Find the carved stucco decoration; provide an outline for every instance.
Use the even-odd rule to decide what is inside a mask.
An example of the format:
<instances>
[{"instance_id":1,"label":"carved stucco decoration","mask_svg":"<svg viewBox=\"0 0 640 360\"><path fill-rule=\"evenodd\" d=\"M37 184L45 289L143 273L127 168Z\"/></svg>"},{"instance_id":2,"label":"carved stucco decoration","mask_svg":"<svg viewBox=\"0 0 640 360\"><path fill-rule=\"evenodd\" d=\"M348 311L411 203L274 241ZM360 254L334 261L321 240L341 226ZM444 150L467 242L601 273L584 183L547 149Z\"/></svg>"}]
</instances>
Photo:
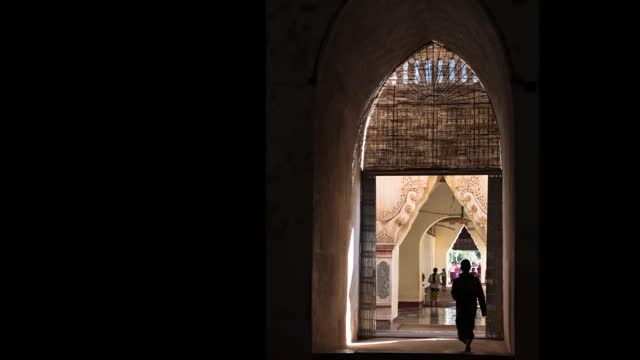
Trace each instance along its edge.
<instances>
[{"instance_id":1,"label":"carved stucco decoration","mask_svg":"<svg viewBox=\"0 0 640 360\"><path fill-rule=\"evenodd\" d=\"M378 264L376 284L377 292L377 296L382 299L386 299L389 295L390 285L390 268L387 262L383 261Z\"/></svg>"},{"instance_id":2,"label":"carved stucco decoration","mask_svg":"<svg viewBox=\"0 0 640 360\"><path fill-rule=\"evenodd\" d=\"M385 243L395 244L401 242L408 232L413 222L416 218L422 205L426 202L437 181L437 176L384 176L376 178L376 242L380 244Z\"/></svg>"},{"instance_id":3,"label":"carved stucco decoration","mask_svg":"<svg viewBox=\"0 0 640 360\"><path fill-rule=\"evenodd\" d=\"M484 175L476 176L446 176L445 179L452 191L455 197L464 207L465 211L469 216L474 224L479 229L478 233L486 242L487 226L487 203L488 181L488 176Z\"/></svg>"}]
</instances>

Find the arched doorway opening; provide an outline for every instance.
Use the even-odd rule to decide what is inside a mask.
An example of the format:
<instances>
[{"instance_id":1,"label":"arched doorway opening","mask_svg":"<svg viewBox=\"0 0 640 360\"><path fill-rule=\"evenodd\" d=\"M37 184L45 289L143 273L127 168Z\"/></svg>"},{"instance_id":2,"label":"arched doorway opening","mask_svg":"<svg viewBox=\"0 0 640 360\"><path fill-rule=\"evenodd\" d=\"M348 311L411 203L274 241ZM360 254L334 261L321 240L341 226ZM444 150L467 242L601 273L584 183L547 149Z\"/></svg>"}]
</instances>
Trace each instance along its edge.
<instances>
[{"instance_id":1,"label":"arched doorway opening","mask_svg":"<svg viewBox=\"0 0 640 360\"><path fill-rule=\"evenodd\" d=\"M417 217L417 211L428 198L437 179L445 180L458 195L460 201L473 215L474 222L487 238L487 203L488 181L500 190L501 161L498 128L491 102L480 80L467 62L437 42L431 42L412 55L393 71L381 88L368 115L364 138L362 167L363 173L361 234L359 327L357 335L361 338L376 337L376 330L393 330L400 324L396 303L399 281L398 277L399 247ZM495 271L501 261L502 234L493 230L490 243L495 245L494 262L490 268L491 286L489 290L492 308L502 309L501 295L502 275ZM497 310L488 314L491 326L486 334L492 338L502 339L502 319ZM466 173L494 175L491 180L486 176L462 176ZM501 219L497 218L493 225L501 229Z\"/></svg>"},{"instance_id":2,"label":"arched doorway opening","mask_svg":"<svg viewBox=\"0 0 640 360\"><path fill-rule=\"evenodd\" d=\"M376 337L444 337L455 338L455 303L446 288L442 289L439 302L433 307L428 298L427 279L435 266L439 271L447 267L447 254L460 234L463 225L472 231L475 239L482 239L479 234L479 227L475 225L469 212L464 211L464 207L444 177L439 176L426 201L421 206L420 195L414 207L412 201L405 204L415 208L415 217L405 235L399 230L400 235L395 235L393 223L388 221L376 221L377 228L385 231L388 238L397 237L398 243L387 248L387 256L376 246L376 265L383 264L385 272L376 270L376 278L385 282L383 290L376 282L376 291L382 290L383 296L376 297ZM408 177L393 177L381 176L376 178L376 195L382 202L384 213L393 214L385 210L394 204L393 195L393 179L404 179L406 187ZM478 247L486 255L486 243L482 240L477 240ZM485 339L484 319L481 319L482 333L476 335ZM484 264L479 269L487 268ZM402 198L398 192L397 199Z\"/></svg>"},{"instance_id":3,"label":"arched doorway opening","mask_svg":"<svg viewBox=\"0 0 640 360\"><path fill-rule=\"evenodd\" d=\"M465 225L461 225L456 236L451 240L451 245L447 251L446 269L448 277L448 284L450 285L454 279L458 277L460 273L459 266L463 260L468 260L471 264L471 273L477 276L480 280L482 284L486 284L483 271L482 273L483 266L486 270L486 257L483 253L486 255L486 248L479 247L475 240Z\"/></svg>"},{"instance_id":4,"label":"arched doorway opening","mask_svg":"<svg viewBox=\"0 0 640 360\"><path fill-rule=\"evenodd\" d=\"M362 279L360 268L363 240L361 229L376 225L360 223L368 209L360 205L366 194L360 188L367 181L365 173L360 174L360 167L366 115L381 85L380 80L386 79L392 69L431 40L436 39L470 63L491 99L501 138L502 179L507 189L513 187L512 130L510 89L507 63L504 59L500 41L481 7L473 2L438 3L434 2L409 1L391 6L381 6L377 3L349 2L338 18L328 37L323 57L319 62L314 135L314 172L317 176L314 185L314 204L312 308L312 345L315 352L330 351L343 348L348 342L357 340L359 316L352 316L349 322L345 322L347 303L351 308L351 315L359 312ZM504 196L504 210L505 253L510 253L513 239L513 198ZM350 22L364 11L367 15L367 22ZM508 275L512 257L506 255L504 272ZM352 240L355 245L354 258L346 257ZM510 304L505 302L501 309L508 315ZM511 279L505 278L503 286L509 286ZM507 331L511 320L505 316ZM509 344L509 334L505 332L505 338ZM347 286L348 279L353 279L351 286Z\"/></svg>"}]
</instances>

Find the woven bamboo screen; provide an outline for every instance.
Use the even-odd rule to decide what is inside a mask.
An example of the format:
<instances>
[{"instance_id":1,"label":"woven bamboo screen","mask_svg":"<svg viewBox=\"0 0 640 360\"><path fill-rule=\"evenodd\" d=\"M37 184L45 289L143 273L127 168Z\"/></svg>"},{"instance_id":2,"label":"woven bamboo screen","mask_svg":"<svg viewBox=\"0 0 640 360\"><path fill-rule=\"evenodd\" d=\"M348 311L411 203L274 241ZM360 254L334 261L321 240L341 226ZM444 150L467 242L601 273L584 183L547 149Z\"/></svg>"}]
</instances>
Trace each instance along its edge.
<instances>
[{"instance_id":1,"label":"woven bamboo screen","mask_svg":"<svg viewBox=\"0 0 640 360\"><path fill-rule=\"evenodd\" d=\"M499 134L495 115L485 90L473 71L462 59L439 44L431 43L410 57L393 72L382 88L377 101L372 109L365 140L364 169L373 170L448 169L501 169Z\"/></svg>"}]
</instances>

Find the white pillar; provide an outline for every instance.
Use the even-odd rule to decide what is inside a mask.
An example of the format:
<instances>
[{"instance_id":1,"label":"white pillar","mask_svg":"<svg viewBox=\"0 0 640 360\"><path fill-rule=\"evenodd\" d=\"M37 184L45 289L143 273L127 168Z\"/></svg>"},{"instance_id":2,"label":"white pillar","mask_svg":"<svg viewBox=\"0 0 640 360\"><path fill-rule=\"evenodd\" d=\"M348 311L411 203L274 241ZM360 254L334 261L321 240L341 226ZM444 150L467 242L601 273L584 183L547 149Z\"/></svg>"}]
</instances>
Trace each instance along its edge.
<instances>
[{"instance_id":1,"label":"white pillar","mask_svg":"<svg viewBox=\"0 0 640 360\"><path fill-rule=\"evenodd\" d=\"M399 273L399 246L392 244L378 244L376 248L376 329L381 330L387 330L396 328L400 325L397 323L398 309Z\"/></svg>"}]
</instances>

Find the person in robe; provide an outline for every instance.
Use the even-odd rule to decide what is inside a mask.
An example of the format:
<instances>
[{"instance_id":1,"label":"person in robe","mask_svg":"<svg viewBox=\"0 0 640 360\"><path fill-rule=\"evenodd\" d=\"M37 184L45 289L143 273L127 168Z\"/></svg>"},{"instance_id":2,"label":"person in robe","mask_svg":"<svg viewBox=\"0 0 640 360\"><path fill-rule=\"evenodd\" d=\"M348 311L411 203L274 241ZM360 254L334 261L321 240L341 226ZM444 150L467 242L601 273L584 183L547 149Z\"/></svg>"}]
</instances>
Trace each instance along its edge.
<instances>
[{"instance_id":1,"label":"person in robe","mask_svg":"<svg viewBox=\"0 0 640 360\"><path fill-rule=\"evenodd\" d=\"M475 337L473 332L475 325L476 314L479 303L483 318L486 316L486 304L484 292L479 279L475 277L469 272L471 265L468 260L463 260L461 263L462 274L457 278L453 282L451 294L456 303L456 326L459 340L465 344L465 352L471 352L471 343Z\"/></svg>"}]
</instances>

